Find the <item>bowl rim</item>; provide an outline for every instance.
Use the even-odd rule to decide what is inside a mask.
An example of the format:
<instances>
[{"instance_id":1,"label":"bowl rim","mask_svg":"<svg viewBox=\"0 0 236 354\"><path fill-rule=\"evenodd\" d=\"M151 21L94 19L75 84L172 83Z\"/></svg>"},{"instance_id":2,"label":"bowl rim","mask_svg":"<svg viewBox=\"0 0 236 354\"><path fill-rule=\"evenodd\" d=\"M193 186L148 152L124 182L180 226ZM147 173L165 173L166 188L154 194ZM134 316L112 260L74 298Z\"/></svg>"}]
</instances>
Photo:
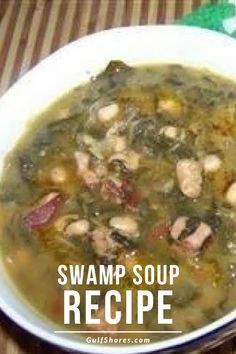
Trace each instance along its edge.
<instances>
[{"instance_id":1,"label":"bowl rim","mask_svg":"<svg viewBox=\"0 0 236 354\"><path fill-rule=\"evenodd\" d=\"M50 343L61 347L67 350L77 351L91 353L99 353L103 354L108 353L126 354L157 351L178 348L187 345L191 342L195 342L207 337L215 334L227 327L236 323L236 309L227 314L215 321L205 326L186 334L179 335L177 337L148 344L128 345L116 346L91 344L73 339L69 339L58 335L52 332L51 333L40 324L36 325L27 320L18 312L8 304L7 300L2 297L0 292L0 309L13 321L30 333ZM38 70L44 65L53 61L56 56L60 56L63 52L74 46L80 45L84 42L88 42L91 38L95 39L100 38L107 34L108 32L114 35L124 35L128 32L135 35L142 32L173 30L179 32L180 35L190 31L196 35L206 35L211 38L219 38L219 40L233 44L236 48L236 41L226 35L205 29L180 25L144 25L138 26L120 27L106 30L91 34L87 36L78 39L66 45L58 50L42 61L29 71L12 86L0 99L0 103L5 100L14 93L16 89Z\"/></svg>"}]
</instances>

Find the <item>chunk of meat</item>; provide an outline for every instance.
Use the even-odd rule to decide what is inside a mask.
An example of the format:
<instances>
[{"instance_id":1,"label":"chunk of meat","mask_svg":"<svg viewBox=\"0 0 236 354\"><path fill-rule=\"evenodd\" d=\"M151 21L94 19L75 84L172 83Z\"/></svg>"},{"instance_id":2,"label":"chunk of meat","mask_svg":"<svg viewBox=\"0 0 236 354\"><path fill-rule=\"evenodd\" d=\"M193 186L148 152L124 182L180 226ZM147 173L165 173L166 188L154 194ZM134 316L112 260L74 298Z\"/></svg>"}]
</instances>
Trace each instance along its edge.
<instances>
[{"instance_id":1,"label":"chunk of meat","mask_svg":"<svg viewBox=\"0 0 236 354\"><path fill-rule=\"evenodd\" d=\"M132 210L136 210L138 207L140 203L141 197L140 193L135 184L131 179L127 178L125 178L122 182L122 189L124 196L123 202L128 208Z\"/></svg>"},{"instance_id":2,"label":"chunk of meat","mask_svg":"<svg viewBox=\"0 0 236 354\"><path fill-rule=\"evenodd\" d=\"M51 223L55 216L57 212L62 201L62 198L60 194L55 192L51 192L39 201L37 205L23 217L23 221L27 228L31 230L34 230L39 229L46 226L50 223Z\"/></svg>"},{"instance_id":3,"label":"chunk of meat","mask_svg":"<svg viewBox=\"0 0 236 354\"><path fill-rule=\"evenodd\" d=\"M148 233L147 238L148 240L153 241L160 239L160 240L166 238L169 234L170 230L169 228L169 224L166 220L162 220L160 221L152 227L151 231Z\"/></svg>"},{"instance_id":4,"label":"chunk of meat","mask_svg":"<svg viewBox=\"0 0 236 354\"><path fill-rule=\"evenodd\" d=\"M171 229L170 233L173 239L178 240L181 234L184 230L186 226L186 223L188 218L184 216L180 216L182 217L178 217L172 226Z\"/></svg>"},{"instance_id":5,"label":"chunk of meat","mask_svg":"<svg viewBox=\"0 0 236 354\"><path fill-rule=\"evenodd\" d=\"M108 199L110 195L114 199L117 204L122 204L123 200L125 199L125 195L122 186L122 182L118 180L110 178L104 182L102 189L102 195L104 199Z\"/></svg>"},{"instance_id":6,"label":"chunk of meat","mask_svg":"<svg viewBox=\"0 0 236 354\"><path fill-rule=\"evenodd\" d=\"M140 235L139 231L138 224L134 218L127 216L123 215L125 216L117 216L110 219L109 224L113 229L115 229L123 235L131 239L135 239L139 237Z\"/></svg>"},{"instance_id":7,"label":"chunk of meat","mask_svg":"<svg viewBox=\"0 0 236 354\"><path fill-rule=\"evenodd\" d=\"M202 168L201 164L197 161L193 159L183 159L177 162L176 171L179 186L183 194L190 198L195 198L199 197L201 193L203 180L202 177Z\"/></svg>"},{"instance_id":8,"label":"chunk of meat","mask_svg":"<svg viewBox=\"0 0 236 354\"><path fill-rule=\"evenodd\" d=\"M123 204L129 208L129 209L133 210L137 209L140 202L140 194L136 186L130 179L126 178L122 180L123 181L113 179L109 179L104 183L103 188L103 196L106 197L107 193L111 195L115 200L116 204Z\"/></svg>"},{"instance_id":9,"label":"chunk of meat","mask_svg":"<svg viewBox=\"0 0 236 354\"><path fill-rule=\"evenodd\" d=\"M85 170L87 171L82 174L82 177L85 183L88 187L92 189L96 187L100 182L100 180L95 171L91 170Z\"/></svg>"}]
</instances>

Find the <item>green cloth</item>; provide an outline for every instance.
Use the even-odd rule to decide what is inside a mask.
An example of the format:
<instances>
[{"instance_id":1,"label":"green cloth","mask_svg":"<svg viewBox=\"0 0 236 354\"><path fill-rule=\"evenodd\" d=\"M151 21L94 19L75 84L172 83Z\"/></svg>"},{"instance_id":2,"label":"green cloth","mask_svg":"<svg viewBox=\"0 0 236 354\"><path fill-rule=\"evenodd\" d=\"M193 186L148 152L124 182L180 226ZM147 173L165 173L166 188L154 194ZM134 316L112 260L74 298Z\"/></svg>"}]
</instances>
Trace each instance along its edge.
<instances>
[{"instance_id":1,"label":"green cloth","mask_svg":"<svg viewBox=\"0 0 236 354\"><path fill-rule=\"evenodd\" d=\"M196 10L190 14L177 21L178 24L183 24L187 25L200 27L209 29L214 30L228 34L236 38L236 4L231 3L227 1L222 2L224 3L214 4L209 4L201 6ZM233 18L235 17L233 25L225 26L225 21ZM232 28L232 30L229 30L228 27Z\"/></svg>"}]
</instances>

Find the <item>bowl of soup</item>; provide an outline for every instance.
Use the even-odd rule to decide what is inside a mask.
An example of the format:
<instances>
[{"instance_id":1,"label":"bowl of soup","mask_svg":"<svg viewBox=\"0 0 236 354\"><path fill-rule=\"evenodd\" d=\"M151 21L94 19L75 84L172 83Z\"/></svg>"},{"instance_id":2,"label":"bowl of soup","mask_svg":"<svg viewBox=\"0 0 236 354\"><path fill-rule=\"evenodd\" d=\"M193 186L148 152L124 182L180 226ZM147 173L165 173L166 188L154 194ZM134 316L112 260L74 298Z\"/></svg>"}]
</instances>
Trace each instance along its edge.
<instances>
[{"instance_id":1,"label":"bowl of soup","mask_svg":"<svg viewBox=\"0 0 236 354\"><path fill-rule=\"evenodd\" d=\"M143 26L109 30L80 39L64 47L39 64L15 84L0 100L1 131L0 152L1 181L0 198L0 246L1 250L0 309L27 331L51 343L73 351L96 353L131 353L159 351L193 350L200 346L207 348L235 334L236 278L236 116L236 41L226 36L206 30L181 26ZM117 287L123 296L129 289L135 293L141 289L155 295L159 288L156 283L135 285L131 282L133 265L156 270L155 265L166 267L176 263L181 272L171 287L172 292L170 316L173 320L171 324L157 324L155 311L146 312L142 325L136 321L140 306L137 298L133 301L132 325L122 320L115 324L107 324L104 302L105 291L115 286L58 283L58 266L63 265L65 270L77 265L88 267L92 264L97 269L101 264L106 270L108 266L124 265L127 274ZM63 326L63 294L66 289L80 292L81 302L85 301L85 290L100 290L99 307L94 313L100 322L88 325L69 323ZM125 303L111 303L112 311L126 312Z\"/></svg>"}]
</instances>

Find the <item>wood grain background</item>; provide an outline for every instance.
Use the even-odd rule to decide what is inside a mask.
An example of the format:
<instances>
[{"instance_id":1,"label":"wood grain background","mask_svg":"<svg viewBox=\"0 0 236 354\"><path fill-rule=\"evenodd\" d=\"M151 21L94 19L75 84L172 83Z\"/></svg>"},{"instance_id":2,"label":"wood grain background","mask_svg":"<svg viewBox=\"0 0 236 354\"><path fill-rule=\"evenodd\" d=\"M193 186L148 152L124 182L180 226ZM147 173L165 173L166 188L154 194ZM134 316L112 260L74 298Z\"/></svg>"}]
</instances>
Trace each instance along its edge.
<instances>
[{"instance_id":1,"label":"wood grain background","mask_svg":"<svg viewBox=\"0 0 236 354\"><path fill-rule=\"evenodd\" d=\"M217 0L0 0L0 95L22 75L41 60L57 49L69 42L87 34L114 27L143 24L171 23L204 3L217 3ZM60 349L51 346L30 335L11 322L5 315L0 312L0 354L64 354ZM236 353L236 339L234 339L207 353L228 354Z\"/></svg>"}]
</instances>

